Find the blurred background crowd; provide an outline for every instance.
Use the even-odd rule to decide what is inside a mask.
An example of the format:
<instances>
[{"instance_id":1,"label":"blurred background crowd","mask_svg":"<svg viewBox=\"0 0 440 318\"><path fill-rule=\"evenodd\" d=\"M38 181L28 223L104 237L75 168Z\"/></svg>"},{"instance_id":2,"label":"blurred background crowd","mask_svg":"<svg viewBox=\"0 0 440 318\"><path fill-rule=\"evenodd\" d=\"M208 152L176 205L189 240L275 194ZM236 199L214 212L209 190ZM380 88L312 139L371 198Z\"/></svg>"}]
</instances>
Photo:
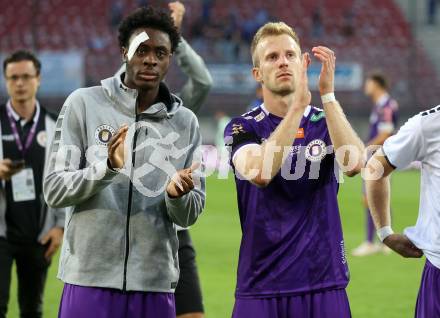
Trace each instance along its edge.
<instances>
[{"instance_id":1,"label":"blurred background crowd","mask_svg":"<svg viewBox=\"0 0 440 318\"><path fill-rule=\"evenodd\" d=\"M368 116L371 106L362 89L365 77L371 70L381 70L388 78L391 84L391 93L399 101L401 114L411 114L438 104L440 60L440 51L434 47L440 40L440 34L437 30L436 19L437 0L416 1L404 0L315 0L302 1L282 0L273 1L257 0L240 1L228 0L185 0L184 4L186 8L182 31L183 35L206 62L214 80L214 85L206 104L200 111L202 128L210 125L215 120L214 113L221 111L230 116L244 113L254 98L256 85L251 75L251 64L249 50L250 42L255 31L266 22L281 20L294 27L300 38L303 50L308 52L312 46L322 44L334 49L337 57L336 86L337 96L350 117L354 119ZM168 1L158 0L22 0L8 1L2 0L0 14L0 57L19 48L33 49L43 61L42 85L38 97L48 108L59 109L68 94L79 87L99 84L101 79L112 76L122 63L117 40L117 27L123 16L137 7L150 4L166 8ZM172 67L167 78L172 87L178 87L186 80L177 67ZM314 63L309 71L311 89L315 90L319 68L318 63ZM214 134L204 128L205 143L214 143ZM4 84L0 83L0 99L6 99ZM364 126L360 120L359 131L365 131Z\"/></svg>"}]
</instances>

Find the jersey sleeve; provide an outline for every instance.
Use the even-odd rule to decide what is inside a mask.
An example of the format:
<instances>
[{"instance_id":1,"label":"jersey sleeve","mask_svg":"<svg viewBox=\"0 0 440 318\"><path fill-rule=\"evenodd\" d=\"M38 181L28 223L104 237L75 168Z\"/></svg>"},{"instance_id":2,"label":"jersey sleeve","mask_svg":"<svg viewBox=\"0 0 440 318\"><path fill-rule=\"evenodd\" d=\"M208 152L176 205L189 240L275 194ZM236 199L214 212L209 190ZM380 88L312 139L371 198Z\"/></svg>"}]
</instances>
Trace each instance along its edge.
<instances>
[{"instance_id":1,"label":"jersey sleeve","mask_svg":"<svg viewBox=\"0 0 440 318\"><path fill-rule=\"evenodd\" d=\"M416 115L408 120L400 129L398 133L388 138L383 145L383 151L389 163L394 167L398 169L403 169L414 161L422 161L426 151L422 128L422 115Z\"/></svg>"},{"instance_id":2,"label":"jersey sleeve","mask_svg":"<svg viewBox=\"0 0 440 318\"><path fill-rule=\"evenodd\" d=\"M225 145L231 149L231 160L239 149L246 145L253 144L260 144L261 142L258 136L254 127L250 121L244 118L240 117L241 118L235 118L230 121L226 127L224 133L224 137Z\"/></svg>"}]
</instances>

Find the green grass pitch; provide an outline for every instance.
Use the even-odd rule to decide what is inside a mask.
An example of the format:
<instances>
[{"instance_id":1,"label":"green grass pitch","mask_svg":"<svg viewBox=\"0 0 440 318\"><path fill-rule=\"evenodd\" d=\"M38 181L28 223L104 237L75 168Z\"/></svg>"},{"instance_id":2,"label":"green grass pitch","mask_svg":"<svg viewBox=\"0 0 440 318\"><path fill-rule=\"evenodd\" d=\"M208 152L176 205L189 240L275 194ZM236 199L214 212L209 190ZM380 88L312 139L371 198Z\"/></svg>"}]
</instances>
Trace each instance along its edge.
<instances>
[{"instance_id":1,"label":"green grass pitch","mask_svg":"<svg viewBox=\"0 0 440 318\"><path fill-rule=\"evenodd\" d=\"M361 178L357 177L352 179L345 178L345 183L340 186L339 201L351 276L348 291L353 317L358 318L373 318L377 317L396 318L413 317L414 309L424 260L405 259L395 255L377 255L364 258L352 258L349 251L364 239L364 213L361 204ZM232 179L220 180L210 176L207 183L207 205L203 214L191 231L198 255L198 262L201 278L207 318L229 318L232 310L238 250L241 236L236 201L235 186ZM414 224L417 216L419 196L419 172L397 172L392 179L392 195L394 223L394 231L401 231L404 227ZM56 317L62 288L62 283L55 278L58 259L55 259L50 269L44 300L44 317L50 318ZM11 288L11 297L8 318L19 318L16 296L16 281L15 276Z\"/></svg>"}]
</instances>

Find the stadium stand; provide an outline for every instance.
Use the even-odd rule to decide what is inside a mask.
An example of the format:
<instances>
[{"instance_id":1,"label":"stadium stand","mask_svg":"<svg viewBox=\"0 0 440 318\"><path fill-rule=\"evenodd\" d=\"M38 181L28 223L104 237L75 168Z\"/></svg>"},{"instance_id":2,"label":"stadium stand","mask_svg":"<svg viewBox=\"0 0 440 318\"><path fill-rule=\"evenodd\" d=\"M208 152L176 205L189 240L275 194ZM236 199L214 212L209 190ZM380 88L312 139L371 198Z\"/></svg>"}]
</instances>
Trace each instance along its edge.
<instances>
[{"instance_id":1,"label":"stadium stand","mask_svg":"<svg viewBox=\"0 0 440 318\"><path fill-rule=\"evenodd\" d=\"M415 39L410 26L398 6L391 0L372 0L368 1L350 0L303 1L280 0L272 2L260 0L248 1L222 0L189 0L185 2L187 10L184 33L207 62L226 63L233 61L249 63L249 42L253 33L260 25L269 20L283 20L295 27L301 39L304 50L309 50L313 45L324 44L334 49L339 62L359 62L364 70L381 69L389 76L393 87L393 94L398 98L402 108L421 109L434 104L440 87L437 75L425 52ZM46 50L59 51L80 50L85 56L87 85L98 83L100 79L111 76L121 63L116 36L118 17L142 3L166 5L164 1L150 1L128 0L123 1L101 0L50 0L44 1L16 0L2 3L2 12L0 16L0 52L7 52L24 47L32 47L40 51ZM366 114L369 110L361 91L338 94L351 111ZM211 109L230 103L230 113L239 113L245 108L245 104L237 106L237 101L243 103L243 99L213 96L208 101ZM172 69L168 79L172 83L181 81L176 70Z\"/></svg>"}]
</instances>

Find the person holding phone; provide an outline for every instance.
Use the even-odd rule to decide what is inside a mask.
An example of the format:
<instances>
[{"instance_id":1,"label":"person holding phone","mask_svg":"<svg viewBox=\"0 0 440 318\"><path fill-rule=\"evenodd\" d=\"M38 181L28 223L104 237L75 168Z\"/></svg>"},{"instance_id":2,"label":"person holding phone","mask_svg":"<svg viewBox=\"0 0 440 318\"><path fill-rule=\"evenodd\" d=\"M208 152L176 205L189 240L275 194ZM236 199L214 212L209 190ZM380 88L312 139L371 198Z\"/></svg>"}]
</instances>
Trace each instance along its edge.
<instances>
[{"instance_id":1,"label":"person holding phone","mask_svg":"<svg viewBox=\"0 0 440 318\"><path fill-rule=\"evenodd\" d=\"M6 58L3 63L3 68L9 100L5 104L0 106L0 268L0 318L6 317L10 286L12 266L15 260L18 279L18 299L21 317L41 317L43 293L48 269L52 255L56 252L62 241L64 224L64 209L49 209L43 200L42 185L45 159L48 152L46 147L49 143L55 129L55 122L44 108L40 106L36 96L40 83L41 62L29 51L16 51Z\"/></svg>"}]
</instances>

